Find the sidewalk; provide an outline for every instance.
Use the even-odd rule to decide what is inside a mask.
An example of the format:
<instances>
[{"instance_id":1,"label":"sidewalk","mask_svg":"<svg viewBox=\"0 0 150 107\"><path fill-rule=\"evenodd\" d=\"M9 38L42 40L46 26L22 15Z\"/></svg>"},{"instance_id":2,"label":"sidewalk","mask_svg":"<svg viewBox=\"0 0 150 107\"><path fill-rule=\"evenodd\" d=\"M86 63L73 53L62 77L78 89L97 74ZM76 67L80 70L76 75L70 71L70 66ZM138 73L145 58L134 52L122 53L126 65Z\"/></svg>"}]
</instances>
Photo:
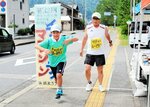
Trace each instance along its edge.
<instances>
[{"instance_id":1,"label":"sidewalk","mask_svg":"<svg viewBox=\"0 0 150 107\"><path fill-rule=\"evenodd\" d=\"M35 43L35 36L33 35L27 35L25 36L16 36L14 39L15 45L17 46L31 43Z\"/></svg>"}]
</instances>

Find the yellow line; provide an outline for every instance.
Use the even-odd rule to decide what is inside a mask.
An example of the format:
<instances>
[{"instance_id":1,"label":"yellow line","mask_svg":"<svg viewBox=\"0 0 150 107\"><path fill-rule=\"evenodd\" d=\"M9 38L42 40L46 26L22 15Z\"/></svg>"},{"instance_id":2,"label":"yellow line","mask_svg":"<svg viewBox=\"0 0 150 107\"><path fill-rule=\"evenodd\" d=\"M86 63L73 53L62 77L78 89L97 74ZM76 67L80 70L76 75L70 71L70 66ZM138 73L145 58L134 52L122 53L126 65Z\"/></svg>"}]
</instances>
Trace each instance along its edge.
<instances>
[{"instance_id":1,"label":"yellow line","mask_svg":"<svg viewBox=\"0 0 150 107\"><path fill-rule=\"evenodd\" d=\"M107 89L108 83L110 78L112 67L114 63L115 56L117 48L119 44L119 42L118 38L117 38L114 44L113 45L113 46L109 53L108 57L106 61L106 66L105 64L103 71L104 69L104 75L103 84L102 84L105 89ZM105 98L106 92L100 92L98 89L98 85L99 83L97 79L95 86L94 84L94 87L86 102L85 107L103 107L104 100Z\"/></svg>"}]
</instances>

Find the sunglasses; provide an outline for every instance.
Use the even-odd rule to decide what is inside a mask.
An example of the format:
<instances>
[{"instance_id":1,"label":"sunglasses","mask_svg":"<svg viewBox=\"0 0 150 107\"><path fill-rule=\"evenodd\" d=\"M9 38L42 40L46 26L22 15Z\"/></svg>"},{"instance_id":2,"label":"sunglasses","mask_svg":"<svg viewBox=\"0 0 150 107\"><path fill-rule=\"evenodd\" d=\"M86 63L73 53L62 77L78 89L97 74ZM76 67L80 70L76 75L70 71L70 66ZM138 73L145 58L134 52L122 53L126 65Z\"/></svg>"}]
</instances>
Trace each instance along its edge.
<instances>
[{"instance_id":1,"label":"sunglasses","mask_svg":"<svg viewBox=\"0 0 150 107\"><path fill-rule=\"evenodd\" d=\"M95 20L101 20L99 18L95 17L92 18Z\"/></svg>"}]
</instances>

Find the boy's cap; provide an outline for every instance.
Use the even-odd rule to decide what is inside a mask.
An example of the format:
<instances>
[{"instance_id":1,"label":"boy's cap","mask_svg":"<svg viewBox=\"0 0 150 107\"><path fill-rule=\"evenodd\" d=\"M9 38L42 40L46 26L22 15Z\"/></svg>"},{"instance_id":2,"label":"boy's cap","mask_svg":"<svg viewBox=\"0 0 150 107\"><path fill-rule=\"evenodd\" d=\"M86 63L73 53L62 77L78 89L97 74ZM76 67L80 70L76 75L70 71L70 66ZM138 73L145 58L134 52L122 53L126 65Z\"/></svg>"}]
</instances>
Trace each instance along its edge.
<instances>
[{"instance_id":1,"label":"boy's cap","mask_svg":"<svg viewBox=\"0 0 150 107\"><path fill-rule=\"evenodd\" d=\"M61 27L59 25L55 24L51 27L51 32L56 31L61 32Z\"/></svg>"},{"instance_id":2,"label":"boy's cap","mask_svg":"<svg viewBox=\"0 0 150 107\"><path fill-rule=\"evenodd\" d=\"M101 18L101 14L97 12L95 12L92 14L92 18L95 17L97 17L99 20Z\"/></svg>"}]
</instances>

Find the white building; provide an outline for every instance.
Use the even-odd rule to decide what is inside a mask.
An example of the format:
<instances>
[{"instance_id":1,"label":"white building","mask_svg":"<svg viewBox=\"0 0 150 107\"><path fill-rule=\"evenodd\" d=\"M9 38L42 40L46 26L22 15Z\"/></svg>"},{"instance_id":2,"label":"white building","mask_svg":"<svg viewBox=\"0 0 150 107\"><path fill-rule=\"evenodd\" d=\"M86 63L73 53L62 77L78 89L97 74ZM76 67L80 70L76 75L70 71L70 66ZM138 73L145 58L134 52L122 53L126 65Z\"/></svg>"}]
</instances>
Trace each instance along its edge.
<instances>
[{"instance_id":1,"label":"white building","mask_svg":"<svg viewBox=\"0 0 150 107\"><path fill-rule=\"evenodd\" d=\"M0 0L0 26L4 27L10 31L10 33L12 33L13 34L15 30L15 33L17 33L18 29L23 28L25 28L29 26L29 4L28 0ZM14 29L14 27L12 26L17 25L18 27Z\"/></svg>"}]
</instances>

